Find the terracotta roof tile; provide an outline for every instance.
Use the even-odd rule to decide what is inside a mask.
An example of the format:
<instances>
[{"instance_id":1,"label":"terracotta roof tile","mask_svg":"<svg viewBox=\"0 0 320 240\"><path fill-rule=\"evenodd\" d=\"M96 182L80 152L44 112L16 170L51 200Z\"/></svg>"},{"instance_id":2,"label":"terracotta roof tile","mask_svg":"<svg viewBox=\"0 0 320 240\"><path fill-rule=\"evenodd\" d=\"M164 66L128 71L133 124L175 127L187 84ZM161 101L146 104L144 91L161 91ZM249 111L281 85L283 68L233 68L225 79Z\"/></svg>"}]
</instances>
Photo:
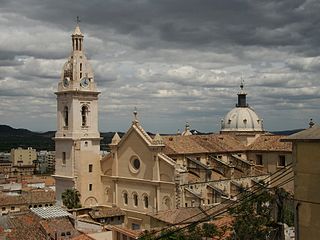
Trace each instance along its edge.
<instances>
[{"instance_id":1,"label":"terracotta roof tile","mask_svg":"<svg viewBox=\"0 0 320 240\"><path fill-rule=\"evenodd\" d=\"M40 228L39 219L34 215L30 213L25 213L20 215L16 215L10 218L10 225L11 231L7 233L6 239L11 240L19 240L17 239L32 240L36 239L39 240L43 240L47 239L45 234Z\"/></svg>"},{"instance_id":2,"label":"terracotta roof tile","mask_svg":"<svg viewBox=\"0 0 320 240\"><path fill-rule=\"evenodd\" d=\"M163 138L165 145L164 153L168 155L179 154L190 154L205 153L237 152L245 150L245 146L232 135L223 134L210 134L206 135L198 135L182 136L178 135L170 136L164 136Z\"/></svg>"},{"instance_id":3,"label":"terracotta roof tile","mask_svg":"<svg viewBox=\"0 0 320 240\"><path fill-rule=\"evenodd\" d=\"M74 228L69 219L64 217L65 218L60 218L50 219L40 220L40 224L42 228L43 228L47 235L53 236L57 233L60 238L61 233L63 233L67 236L68 234L71 238L71 236L76 236L79 234L77 230Z\"/></svg>"},{"instance_id":4,"label":"terracotta roof tile","mask_svg":"<svg viewBox=\"0 0 320 240\"><path fill-rule=\"evenodd\" d=\"M195 207L190 207L184 208L186 207L171 210L163 211L161 211L155 214L151 214L150 216L154 217L154 218L167 223L170 224L185 224L200 220L209 215L214 213L225 206L225 204L221 204L214 207L209 206Z\"/></svg>"},{"instance_id":5,"label":"terracotta roof tile","mask_svg":"<svg viewBox=\"0 0 320 240\"><path fill-rule=\"evenodd\" d=\"M285 136L279 135L261 135L250 145L248 146L248 150L257 151L280 151L291 152L292 150L292 144L288 142L282 142L281 139L285 138Z\"/></svg>"}]
</instances>

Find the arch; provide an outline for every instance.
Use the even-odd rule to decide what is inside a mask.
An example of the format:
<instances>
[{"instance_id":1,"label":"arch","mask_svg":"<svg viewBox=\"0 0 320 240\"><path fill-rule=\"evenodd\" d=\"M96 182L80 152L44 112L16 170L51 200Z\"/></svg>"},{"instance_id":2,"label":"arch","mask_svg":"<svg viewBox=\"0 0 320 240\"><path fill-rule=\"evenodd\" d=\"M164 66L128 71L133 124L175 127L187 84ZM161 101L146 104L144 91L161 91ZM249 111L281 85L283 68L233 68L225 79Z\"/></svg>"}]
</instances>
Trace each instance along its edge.
<instances>
[{"instance_id":1,"label":"arch","mask_svg":"<svg viewBox=\"0 0 320 240\"><path fill-rule=\"evenodd\" d=\"M107 186L105 189L104 193L105 195L106 202L112 202L112 191L110 187L111 186Z\"/></svg>"},{"instance_id":2,"label":"arch","mask_svg":"<svg viewBox=\"0 0 320 240\"><path fill-rule=\"evenodd\" d=\"M141 196L143 196L142 200L143 198L143 202L144 208L147 208L145 209L149 208L149 196L145 193Z\"/></svg>"},{"instance_id":3,"label":"arch","mask_svg":"<svg viewBox=\"0 0 320 240\"><path fill-rule=\"evenodd\" d=\"M99 203L98 202L96 198L91 196L92 197L89 197L85 200L84 205L87 206L95 206Z\"/></svg>"},{"instance_id":4,"label":"arch","mask_svg":"<svg viewBox=\"0 0 320 240\"><path fill-rule=\"evenodd\" d=\"M81 113L82 125L83 127L87 126L88 122L88 115L89 109L87 105L83 105L81 108Z\"/></svg>"},{"instance_id":5,"label":"arch","mask_svg":"<svg viewBox=\"0 0 320 240\"><path fill-rule=\"evenodd\" d=\"M133 199L133 204L136 208L137 207L139 203L138 198L138 194L135 192L132 193Z\"/></svg>"},{"instance_id":6,"label":"arch","mask_svg":"<svg viewBox=\"0 0 320 240\"><path fill-rule=\"evenodd\" d=\"M66 127L68 127L69 119L69 115L68 117L69 113L69 110L67 106L65 106L63 111L64 125Z\"/></svg>"},{"instance_id":7,"label":"arch","mask_svg":"<svg viewBox=\"0 0 320 240\"><path fill-rule=\"evenodd\" d=\"M124 205L128 205L128 195L127 191L123 191L122 194L123 201Z\"/></svg>"}]
</instances>

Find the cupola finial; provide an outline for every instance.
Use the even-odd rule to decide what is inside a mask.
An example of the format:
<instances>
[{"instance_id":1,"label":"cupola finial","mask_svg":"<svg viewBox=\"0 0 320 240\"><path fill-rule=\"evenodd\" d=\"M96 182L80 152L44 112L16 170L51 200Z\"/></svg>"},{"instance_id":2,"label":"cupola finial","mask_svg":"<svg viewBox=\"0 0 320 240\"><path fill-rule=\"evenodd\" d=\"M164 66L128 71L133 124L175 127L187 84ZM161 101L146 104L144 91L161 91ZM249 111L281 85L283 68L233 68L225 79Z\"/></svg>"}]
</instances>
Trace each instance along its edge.
<instances>
[{"instance_id":1,"label":"cupola finial","mask_svg":"<svg viewBox=\"0 0 320 240\"><path fill-rule=\"evenodd\" d=\"M133 112L134 118L133 123L137 123L138 121L137 115L138 115L137 107L134 107L134 111Z\"/></svg>"}]
</instances>

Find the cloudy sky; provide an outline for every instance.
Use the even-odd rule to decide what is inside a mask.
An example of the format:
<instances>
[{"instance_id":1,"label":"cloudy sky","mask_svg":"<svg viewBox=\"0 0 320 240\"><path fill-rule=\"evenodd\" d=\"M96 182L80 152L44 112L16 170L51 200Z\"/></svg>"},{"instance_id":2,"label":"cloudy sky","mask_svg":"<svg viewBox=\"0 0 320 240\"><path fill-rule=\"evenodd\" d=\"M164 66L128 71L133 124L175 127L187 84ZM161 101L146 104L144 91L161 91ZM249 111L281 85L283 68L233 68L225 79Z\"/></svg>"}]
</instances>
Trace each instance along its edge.
<instances>
[{"instance_id":1,"label":"cloudy sky","mask_svg":"<svg viewBox=\"0 0 320 240\"><path fill-rule=\"evenodd\" d=\"M60 77L62 67L71 50L71 40L70 36L74 29L76 16L80 16L81 20L80 27L85 36L85 52L92 64L99 89L102 93L100 99L99 125L101 131L125 131L130 125L134 106L138 108L140 122L146 130L154 132L171 133L183 128L187 120L193 129L207 132L220 130L220 119L236 104L241 75L244 79L249 103L264 120L264 125L267 130L280 130L306 127L310 118L320 123L320 1L316 0L160 0L82 0L75 1L47 0L0 0L0 124L7 124L17 128L26 128L37 131L56 130L56 99L54 94Z\"/></svg>"}]
</instances>

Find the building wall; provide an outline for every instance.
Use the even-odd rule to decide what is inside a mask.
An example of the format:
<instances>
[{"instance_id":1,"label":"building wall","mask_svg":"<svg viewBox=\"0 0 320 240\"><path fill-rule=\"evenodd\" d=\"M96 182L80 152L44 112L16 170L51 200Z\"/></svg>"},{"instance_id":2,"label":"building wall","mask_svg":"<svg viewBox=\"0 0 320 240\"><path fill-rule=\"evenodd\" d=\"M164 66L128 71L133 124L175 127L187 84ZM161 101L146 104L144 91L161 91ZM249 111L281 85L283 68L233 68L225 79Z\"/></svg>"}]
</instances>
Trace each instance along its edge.
<instances>
[{"instance_id":1,"label":"building wall","mask_svg":"<svg viewBox=\"0 0 320 240\"><path fill-rule=\"evenodd\" d=\"M19 148L15 149L11 149L11 160L13 165L18 166L22 166L33 165L33 161L37 159L37 155L36 150L30 147L26 149Z\"/></svg>"},{"instance_id":2,"label":"building wall","mask_svg":"<svg viewBox=\"0 0 320 240\"><path fill-rule=\"evenodd\" d=\"M294 167L295 175L294 181L295 189L294 197L298 206L297 207L297 217L298 231L295 232L299 235L297 240L305 240L303 239L314 240L319 239L320 233L320 193L319 189L320 183L320 142L294 142L293 150L295 161Z\"/></svg>"},{"instance_id":3,"label":"building wall","mask_svg":"<svg viewBox=\"0 0 320 240\"><path fill-rule=\"evenodd\" d=\"M259 152L260 151L257 151L253 152L249 152L248 155L248 160L255 164L256 168L267 173L273 173L282 168L284 167L280 166L279 165L279 160L280 156L284 156L286 165L291 164L292 162L292 154L287 152L277 152L273 151L267 152L263 151ZM257 162L258 155L262 156L262 165L258 165Z\"/></svg>"}]
</instances>

